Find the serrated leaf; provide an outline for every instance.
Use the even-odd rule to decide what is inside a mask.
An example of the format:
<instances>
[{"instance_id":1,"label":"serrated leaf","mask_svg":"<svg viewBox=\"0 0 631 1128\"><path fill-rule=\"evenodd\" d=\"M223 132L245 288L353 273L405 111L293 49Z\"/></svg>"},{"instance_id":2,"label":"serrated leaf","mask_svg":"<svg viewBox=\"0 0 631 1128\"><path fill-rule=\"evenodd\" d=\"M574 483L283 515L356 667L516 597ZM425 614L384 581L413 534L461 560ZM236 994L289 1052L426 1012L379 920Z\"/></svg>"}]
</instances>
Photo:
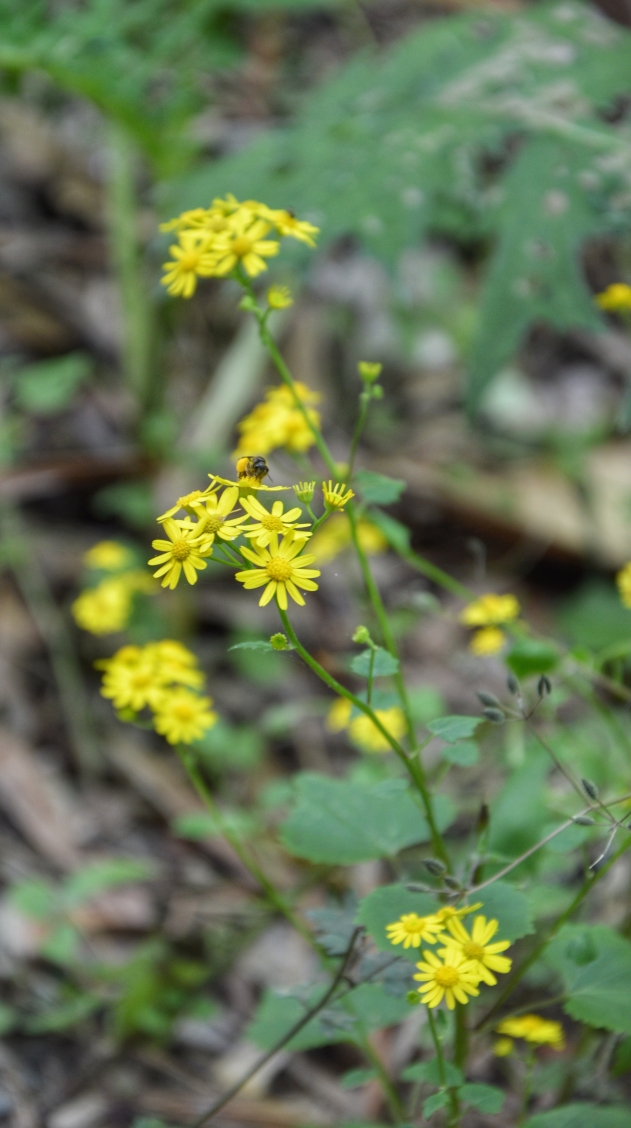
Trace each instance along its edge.
<instances>
[{"instance_id":1,"label":"serrated leaf","mask_svg":"<svg viewBox=\"0 0 631 1128\"><path fill-rule=\"evenodd\" d=\"M472 737L476 729L486 719L482 717L459 715L450 715L429 722L426 727L435 735L447 743L454 744L460 740Z\"/></svg>"},{"instance_id":2,"label":"serrated leaf","mask_svg":"<svg viewBox=\"0 0 631 1128\"><path fill-rule=\"evenodd\" d=\"M482 902L482 906L476 913L484 916L488 919L498 919L499 926L495 940L507 939L512 942L525 936L531 934L535 931L529 898L526 894L506 882L498 881L477 893L473 893L469 899L471 903Z\"/></svg>"},{"instance_id":3,"label":"serrated leaf","mask_svg":"<svg viewBox=\"0 0 631 1128\"><path fill-rule=\"evenodd\" d=\"M381 647L376 647L375 651L369 648L353 658L350 664L351 671L362 677L368 678L370 673L370 666L371 658L374 652L373 666L373 677L384 677L391 676L397 673L399 669L399 661L386 650Z\"/></svg>"},{"instance_id":4,"label":"serrated leaf","mask_svg":"<svg viewBox=\"0 0 631 1128\"><path fill-rule=\"evenodd\" d=\"M487 1114L496 1114L501 1110L506 1094L500 1089L494 1086L478 1083L466 1083L459 1089L459 1097L464 1103L472 1106Z\"/></svg>"},{"instance_id":5,"label":"serrated leaf","mask_svg":"<svg viewBox=\"0 0 631 1128\"><path fill-rule=\"evenodd\" d=\"M395 921L403 914L413 912L420 916L431 915L440 907L436 898L430 894L409 892L402 883L378 887L362 899L358 907L355 919L356 923L364 925L379 951L396 954L414 963L420 959L420 948L404 949L402 945L392 945L386 934L386 926Z\"/></svg>"},{"instance_id":6,"label":"serrated leaf","mask_svg":"<svg viewBox=\"0 0 631 1128\"><path fill-rule=\"evenodd\" d=\"M392 478L377 472L364 469L360 469L355 475L355 481L363 499L367 504L386 505L396 502L406 488L405 480Z\"/></svg>"},{"instance_id":7,"label":"serrated leaf","mask_svg":"<svg viewBox=\"0 0 631 1128\"><path fill-rule=\"evenodd\" d=\"M403 782L397 780L375 785L366 785L338 780L314 773L301 773L296 782L296 802L290 815L280 827L281 840L291 853L315 862L333 864L350 864L375 858L391 857L406 847L429 839L427 823Z\"/></svg>"},{"instance_id":8,"label":"serrated leaf","mask_svg":"<svg viewBox=\"0 0 631 1128\"><path fill-rule=\"evenodd\" d=\"M631 942L605 925L565 925L550 945L544 960L559 973L562 979L566 996L564 1008L571 1017L595 1027L627 1034L631 1033L631 995L621 986L631 981ZM592 958L586 959L580 957L580 947L586 945Z\"/></svg>"},{"instance_id":9,"label":"serrated leaf","mask_svg":"<svg viewBox=\"0 0 631 1128\"><path fill-rule=\"evenodd\" d=\"M619 1105L613 1106L596 1105L588 1102L577 1102L543 1113L537 1114L527 1119L524 1124L524 1128L631 1128L631 1113L627 1107Z\"/></svg>"}]
</instances>

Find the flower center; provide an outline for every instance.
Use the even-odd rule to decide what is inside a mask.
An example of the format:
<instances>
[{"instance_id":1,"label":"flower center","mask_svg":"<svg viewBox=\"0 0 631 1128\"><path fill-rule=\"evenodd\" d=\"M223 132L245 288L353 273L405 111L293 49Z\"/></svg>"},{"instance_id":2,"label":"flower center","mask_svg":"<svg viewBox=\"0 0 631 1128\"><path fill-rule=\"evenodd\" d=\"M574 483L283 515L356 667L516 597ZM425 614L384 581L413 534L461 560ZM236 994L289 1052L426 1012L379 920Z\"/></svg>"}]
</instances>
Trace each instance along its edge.
<instances>
[{"instance_id":1,"label":"flower center","mask_svg":"<svg viewBox=\"0 0 631 1128\"><path fill-rule=\"evenodd\" d=\"M462 950L464 955L469 959L482 960L485 954L484 949L482 946L472 941L469 941L463 945Z\"/></svg>"},{"instance_id":2,"label":"flower center","mask_svg":"<svg viewBox=\"0 0 631 1128\"><path fill-rule=\"evenodd\" d=\"M425 923L424 918L418 918L409 921L402 922L405 931L411 934L419 934L423 931ZM371 722L373 729L375 725Z\"/></svg>"},{"instance_id":3,"label":"flower center","mask_svg":"<svg viewBox=\"0 0 631 1128\"><path fill-rule=\"evenodd\" d=\"M447 988L452 987L458 982L459 978L458 972L454 967L446 966L436 970L435 975L435 980L439 985Z\"/></svg>"},{"instance_id":4,"label":"flower center","mask_svg":"<svg viewBox=\"0 0 631 1128\"><path fill-rule=\"evenodd\" d=\"M211 231L218 232L225 230L228 225L226 219L220 216L215 216L206 222L205 226Z\"/></svg>"},{"instance_id":5,"label":"flower center","mask_svg":"<svg viewBox=\"0 0 631 1128\"><path fill-rule=\"evenodd\" d=\"M139 689L145 688L150 685L153 679L153 672L145 671L139 671L132 675L130 680L133 687Z\"/></svg>"},{"instance_id":6,"label":"flower center","mask_svg":"<svg viewBox=\"0 0 631 1128\"><path fill-rule=\"evenodd\" d=\"M292 567L291 563L279 557L274 557L266 564L266 570L271 579L281 583L291 578L292 571Z\"/></svg>"},{"instance_id":7,"label":"flower center","mask_svg":"<svg viewBox=\"0 0 631 1128\"><path fill-rule=\"evenodd\" d=\"M194 716L194 709L190 703L186 702L181 702L173 707L173 715L182 722L190 721Z\"/></svg>"},{"instance_id":8,"label":"flower center","mask_svg":"<svg viewBox=\"0 0 631 1128\"><path fill-rule=\"evenodd\" d=\"M184 272L194 272L198 265L200 257L199 253L195 251L188 251L182 255L179 261L180 269Z\"/></svg>"},{"instance_id":9,"label":"flower center","mask_svg":"<svg viewBox=\"0 0 631 1128\"><path fill-rule=\"evenodd\" d=\"M218 514L210 514L205 518L204 525L204 532L217 533L221 528L224 522L225 518Z\"/></svg>"},{"instance_id":10,"label":"flower center","mask_svg":"<svg viewBox=\"0 0 631 1128\"><path fill-rule=\"evenodd\" d=\"M238 258L242 258L250 252L252 247L252 242L247 236L239 236L233 242L231 250Z\"/></svg>"},{"instance_id":11,"label":"flower center","mask_svg":"<svg viewBox=\"0 0 631 1128\"><path fill-rule=\"evenodd\" d=\"M173 542L172 552L173 558L179 561L183 561L187 559L191 551L191 549L185 538L181 538Z\"/></svg>"},{"instance_id":12,"label":"flower center","mask_svg":"<svg viewBox=\"0 0 631 1128\"><path fill-rule=\"evenodd\" d=\"M262 518L261 519L261 525L266 529L270 531L279 533L284 531L283 521L277 516L271 514Z\"/></svg>"}]
</instances>

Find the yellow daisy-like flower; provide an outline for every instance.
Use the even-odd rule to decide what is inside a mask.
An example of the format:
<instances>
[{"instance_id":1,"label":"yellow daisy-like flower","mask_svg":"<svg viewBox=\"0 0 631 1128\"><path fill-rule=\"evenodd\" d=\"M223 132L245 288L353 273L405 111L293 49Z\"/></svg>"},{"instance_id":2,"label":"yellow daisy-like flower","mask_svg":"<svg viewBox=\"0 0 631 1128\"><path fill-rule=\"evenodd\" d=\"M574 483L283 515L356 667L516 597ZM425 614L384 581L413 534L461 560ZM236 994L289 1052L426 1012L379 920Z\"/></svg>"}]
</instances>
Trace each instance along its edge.
<instances>
[{"instance_id":1,"label":"yellow daisy-like flower","mask_svg":"<svg viewBox=\"0 0 631 1128\"><path fill-rule=\"evenodd\" d=\"M160 232L180 231L189 229L194 230L204 229L207 225L213 213L213 209L208 209L200 207L183 212L179 216L159 225Z\"/></svg>"},{"instance_id":2,"label":"yellow daisy-like flower","mask_svg":"<svg viewBox=\"0 0 631 1128\"><path fill-rule=\"evenodd\" d=\"M311 547L316 553L320 564L328 564L334 559L352 543L350 527L346 513L336 513L331 516L315 534ZM387 551L388 543L381 531L370 521L364 518L360 518L357 523L357 532L360 545L368 555L374 555Z\"/></svg>"},{"instance_id":3,"label":"yellow daisy-like flower","mask_svg":"<svg viewBox=\"0 0 631 1128\"><path fill-rule=\"evenodd\" d=\"M625 283L613 283L606 288L606 290L597 295L595 299L600 308L608 312L631 311L631 286Z\"/></svg>"},{"instance_id":4,"label":"yellow daisy-like flower","mask_svg":"<svg viewBox=\"0 0 631 1128\"><path fill-rule=\"evenodd\" d=\"M239 441L235 454L239 456L255 451L263 455L282 447L294 453L303 453L311 447L315 441L311 427L296 404L290 388L282 386L267 389L264 402L255 406L253 410L238 423ZM307 410L308 418L316 429L320 423L320 416L313 406L322 398L300 381L294 384L297 397Z\"/></svg>"},{"instance_id":5,"label":"yellow daisy-like flower","mask_svg":"<svg viewBox=\"0 0 631 1128\"><path fill-rule=\"evenodd\" d=\"M455 947L448 949L442 962L434 952L423 951L424 960L416 964L420 972L412 977L423 985L418 988L423 1003L433 1009L445 998L449 1009L454 1010L456 1002L463 1004L469 1003L469 996L479 996L478 984L479 979L474 962L466 959L460 950Z\"/></svg>"},{"instance_id":6,"label":"yellow daisy-like flower","mask_svg":"<svg viewBox=\"0 0 631 1128\"><path fill-rule=\"evenodd\" d=\"M496 1029L499 1034L506 1035L512 1038L520 1038L537 1045L549 1045L560 1052L565 1046L565 1040L563 1028L560 1022L545 1019L535 1014L526 1014L521 1016L507 1019L500 1023Z\"/></svg>"},{"instance_id":7,"label":"yellow daisy-like flower","mask_svg":"<svg viewBox=\"0 0 631 1128\"><path fill-rule=\"evenodd\" d=\"M204 535L197 535L195 527L183 527L170 517L163 522L164 530L170 540L158 539L152 541L152 547L158 550L160 554L147 561L152 566L159 565L153 578L163 577L161 586L173 589L177 586L182 570L189 584L195 584L197 580L197 571L208 567L203 557L212 554L212 539Z\"/></svg>"},{"instance_id":8,"label":"yellow daisy-like flower","mask_svg":"<svg viewBox=\"0 0 631 1128\"><path fill-rule=\"evenodd\" d=\"M133 553L126 546L115 541L105 540L92 546L83 556L83 563L88 569L116 572L130 566L134 561Z\"/></svg>"},{"instance_id":9,"label":"yellow daisy-like flower","mask_svg":"<svg viewBox=\"0 0 631 1128\"><path fill-rule=\"evenodd\" d=\"M622 603L626 607L631 608L631 562L629 562L616 574L616 582Z\"/></svg>"},{"instance_id":10,"label":"yellow daisy-like flower","mask_svg":"<svg viewBox=\"0 0 631 1128\"><path fill-rule=\"evenodd\" d=\"M71 610L77 625L84 630L98 636L123 630L127 624L131 610L133 590L124 576L105 580L95 587L84 590L72 603Z\"/></svg>"},{"instance_id":11,"label":"yellow daisy-like flower","mask_svg":"<svg viewBox=\"0 0 631 1128\"><path fill-rule=\"evenodd\" d=\"M369 716L361 714L351 720L348 726L348 734L351 742L367 753L383 753L391 750L391 745ZM375 715L386 730L395 740L399 741L406 731L407 726L403 712L397 705L387 709L374 709Z\"/></svg>"},{"instance_id":12,"label":"yellow daisy-like flower","mask_svg":"<svg viewBox=\"0 0 631 1128\"><path fill-rule=\"evenodd\" d=\"M502 650L507 640L507 635L498 627L490 626L476 630L469 642L469 649L475 656L489 656L497 653Z\"/></svg>"},{"instance_id":13,"label":"yellow daisy-like flower","mask_svg":"<svg viewBox=\"0 0 631 1128\"><path fill-rule=\"evenodd\" d=\"M221 495L213 493L193 503L192 507L198 519L198 524L194 528L196 533L205 537L211 545L216 536L223 540L231 541L237 538L244 530L244 524L247 519L247 515L242 513L235 517L230 517L239 499L239 489L236 485L225 489Z\"/></svg>"},{"instance_id":14,"label":"yellow daisy-like flower","mask_svg":"<svg viewBox=\"0 0 631 1128\"><path fill-rule=\"evenodd\" d=\"M280 235L294 238L305 243L313 249L316 245L313 237L319 234L320 229L307 221L301 221L289 210L272 210L266 208L264 218L269 219Z\"/></svg>"},{"instance_id":15,"label":"yellow daisy-like flower","mask_svg":"<svg viewBox=\"0 0 631 1128\"><path fill-rule=\"evenodd\" d=\"M514 1043L512 1039L507 1037L498 1038L494 1043L493 1048L493 1053L499 1057L504 1057L509 1056L512 1052L514 1047Z\"/></svg>"},{"instance_id":16,"label":"yellow daisy-like flower","mask_svg":"<svg viewBox=\"0 0 631 1128\"><path fill-rule=\"evenodd\" d=\"M269 486L264 484L257 479L252 477L247 477L241 478L237 481L230 480L216 475L209 474L209 476L214 483L238 487L241 497L249 495L254 491L272 492L285 491L293 487L280 485L274 486Z\"/></svg>"},{"instance_id":17,"label":"yellow daisy-like flower","mask_svg":"<svg viewBox=\"0 0 631 1128\"><path fill-rule=\"evenodd\" d=\"M208 237L203 232L191 231L182 231L179 236L180 242L171 246L169 250L173 260L162 264L165 272L161 282L172 296L182 296L189 299L195 292L198 276L207 277L215 274L216 257L209 245Z\"/></svg>"},{"instance_id":18,"label":"yellow daisy-like flower","mask_svg":"<svg viewBox=\"0 0 631 1128\"><path fill-rule=\"evenodd\" d=\"M254 540L256 545L261 548L269 545L274 535L283 536L291 531L310 529L310 523L297 520L303 515L300 507L295 507L285 512L282 500L274 501L270 513L256 497L247 497L241 502L246 513L256 522L243 530L245 536ZM296 539L305 540L312 535L308 532L302 533L296 533Z\"/></svg>"},{"instance_id":19,"label":"yellow daisy-like flower","mask_svg":"<svg viewBox=\"0 0 631 1128\"><path fill-rule=\"evenodd\" d=\"M343 510L347 503L355 496L354 491L348 488L345 483L338 483L334 485L330 479L328 483L322 482L323 499L326 507L332 509Z\"/></svg>"},{"instance_id":20,"label":"yellow daisy-like flower","mask_svg":"<svg viewBox=\"0 0 631 1128\"><path fill-rule=\"evenodd\" d=\"M213 244L213 253L215 257L214 273L221 277L230 273L240 263L250 277L255 277L268 268L265 259L277 255L280 248L278 241L265 239L270 230L270 224L252 216L251 212L247 209L241 209L233 215L229 227L217 237Z\"/></svg>"},{"instance_id":21,"label":"yellow daisy-like flower","mask_svg":"<svg viewBox=\"0 0 631 1128\"><path fill-rule=\"evenodd\" d=\"M496 984L497 980L493 972L504 974L509 972L512 966L512 960L499 954L510 947L510 941L490 942L500 926L497 920L488 920L483 916L478 916L474 919L471 936L460 920L455 916L446 922L449 934L445 939L446 947L438 953L444 956L450 949L455 947L462 952L465 959L473 962L479 979L491 986Z\"/></svg>"},{"instance_id":22,"label":"yellow daisy-like flower","mask_svg":"<svg viewBox=\"0 0 631 1128\"><path fill-rule=\"evenodd\" d=\"M335 733L340 732L348 727L351 717L353 705L349 699L344 697L337 697L331 706L328 713L325 724L328 731Z\"/></svg>"},{"instance_id":23,"label":"yellow daisy-like flower","mask_svg":"<svg viewBox=\"0 0 631 1128\"><path fill-rule=\"evenodd\" d=\"M401 916L398 920L386 926L386 931L389 941L394 945L403 944L404 949L420 946L421 942L432 944L442 937L445 926L434 914L422 917L412 912Z\"/></svg>"},{"instance_id":24,"label":"yellow daisy-like flower","mask_svg":"<svg viewBox=\"0 0 631 1128\"><path fill-rule=\"evenodd\" d=\"M453 906L443 906L435 912L437 919L445 923L454 918L460 918L473 912L482 907L482 903L478 902L471 906L466 906L458 909Z\"/></svg>"},{"instance_id":25,"label":"yellow daisy-like flower","mask_svg":"<svg viewBox=\"0 0 631 1128\"><path fill-rule=\"evenodd\" d=\"M111 659L98 663L105 671L102 682L101 695L111 700L117 710L130 708L136 713L148 706L154 708L164 690L167 679L162 675L153 657L145 653L144 648L126 647Z\"/></svg>"},{"instance_id":26,"label":"yellow daisy-like flower","mask_svg":"<svg viewBox=\"0 0 631 1128\"><path fill-rule=\"evenodd\" d=\"M244 547L240 549L241 554L256 567L236 573L235 578L244 584L245 590L251 590L266 585L258 606L266 606L275 595L280 609L286 610L288 606L287 593L297 603L304 606L305 601L298 588L309 591L317 590L318 586L313 581L321 572L307 567L316 560L314 554L300 555L305 543L303 538L298 538L291 532L285 535L279 544L277 535L273 535L269 547L259 548L255 551Z\"/></svg>"},{"instance_id":27,"label":"yellow daisy-like flower","mask_svg":"<svg viewBox=\"0 0 631 1128\"><path fill-rule=\"evenodd\" d=\"M154 706L154 725L157 732L165 737L170 744L189 744L193 741L201 738L217 721L217 714L211 710L212 701L211 697L199 696L184 687L159 694Z\"/></svg>"},{"instance_id":28,"label":"yellow daisy-like flower","mask_svg":"<svg viewBox=\"0 0 631 1128\"><path fill-rule=\"evenodd\" d=\"M511 594L499 595L492 593L487 593L465 607L460 615L460 621L465 625L471 627L477 627L496 626L514 620L519 616L520 606L515 596Z\"/></svg>"},{"instance_id":29,"label":"yellow daisy-like flower","mask_svg":"<svg viewBox=\"0 0 631 1128\"><path fill-rule=\"evenodd\" d=\"M164 513L157 518L157 522L161 523L173 516L182 508L191 516L195 516L195 504L209 495L213 489L218 489L218 486L210 486L205 490L195 490L178 498L177 503Z\"/></svg>"},{"instance_id":30,"label":"yellow daisy-like flower","mask_svg":"<svg viewBox=\"0 0 631 1128\"><path fill-rule=\"evenodd\" d=\"M158 642L148 644L143 648L146 659L155 663L160 679L168 683L174 682L198 689L203 684L204 676L197 666L197 659L191 651L177 640L164 639Z\"/></svg>"},{"instance_id":31,"label":"yellow daisy-like flower","mask_svg":"<svg viewBox=\"0 0 631 1128\"><path fill-rule=\"evenodd\" d=\"M283 309L291 307L294 303L290 290L287 286L276 285L269 288L267 292L267 301L270 308L275 309Z\"/></svg>"}]
</instances>

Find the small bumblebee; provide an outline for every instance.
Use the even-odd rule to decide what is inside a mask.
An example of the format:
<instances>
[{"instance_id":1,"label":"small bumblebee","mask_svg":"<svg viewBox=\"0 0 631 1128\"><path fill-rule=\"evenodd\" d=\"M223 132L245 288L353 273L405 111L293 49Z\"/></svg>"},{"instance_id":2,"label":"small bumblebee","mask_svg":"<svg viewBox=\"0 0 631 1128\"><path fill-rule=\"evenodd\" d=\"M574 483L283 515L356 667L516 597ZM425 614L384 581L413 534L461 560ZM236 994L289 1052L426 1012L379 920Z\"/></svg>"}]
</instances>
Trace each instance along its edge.
<instances>
[{"instance_id":1,"label":"small bumblebee","mask_svg":"<svg viewBox=\"0 0 631 1128\"><path fill-rule=\"evenodd\" d=\"M253 478L261 483L265 477L269 475L269 467L264 457L260 455L247 455L238 459L236 463L236 470L239 479Z\"/></svg>"}]
</instances>

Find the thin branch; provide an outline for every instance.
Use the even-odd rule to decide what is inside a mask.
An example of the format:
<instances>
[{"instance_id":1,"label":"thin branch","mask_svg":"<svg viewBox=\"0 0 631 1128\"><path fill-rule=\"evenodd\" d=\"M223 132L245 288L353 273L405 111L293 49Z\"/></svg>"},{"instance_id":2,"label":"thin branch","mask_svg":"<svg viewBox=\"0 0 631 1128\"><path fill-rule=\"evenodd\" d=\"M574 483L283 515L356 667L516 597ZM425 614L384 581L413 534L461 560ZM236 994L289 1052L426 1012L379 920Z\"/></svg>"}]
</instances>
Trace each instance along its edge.
<instances>
[{"instance_id":1,"label":"thin branch","mask_svg":"<svg viewBox=\"0 0 631 1128\"><path fill-rule=\"evenodd\" d=\"M351 960L356 940L363 930L361 926L354 929L347 949L339 969L329 987L319 1001L303 1015L277 1043L267 1052L232 1086L208 1109L192 1124L189 1128L202 1128L211 1118L231 1101L243 1087L265 1064L297 1035L327 1004L345 975Z\"/></svg>"}]
</instances>

